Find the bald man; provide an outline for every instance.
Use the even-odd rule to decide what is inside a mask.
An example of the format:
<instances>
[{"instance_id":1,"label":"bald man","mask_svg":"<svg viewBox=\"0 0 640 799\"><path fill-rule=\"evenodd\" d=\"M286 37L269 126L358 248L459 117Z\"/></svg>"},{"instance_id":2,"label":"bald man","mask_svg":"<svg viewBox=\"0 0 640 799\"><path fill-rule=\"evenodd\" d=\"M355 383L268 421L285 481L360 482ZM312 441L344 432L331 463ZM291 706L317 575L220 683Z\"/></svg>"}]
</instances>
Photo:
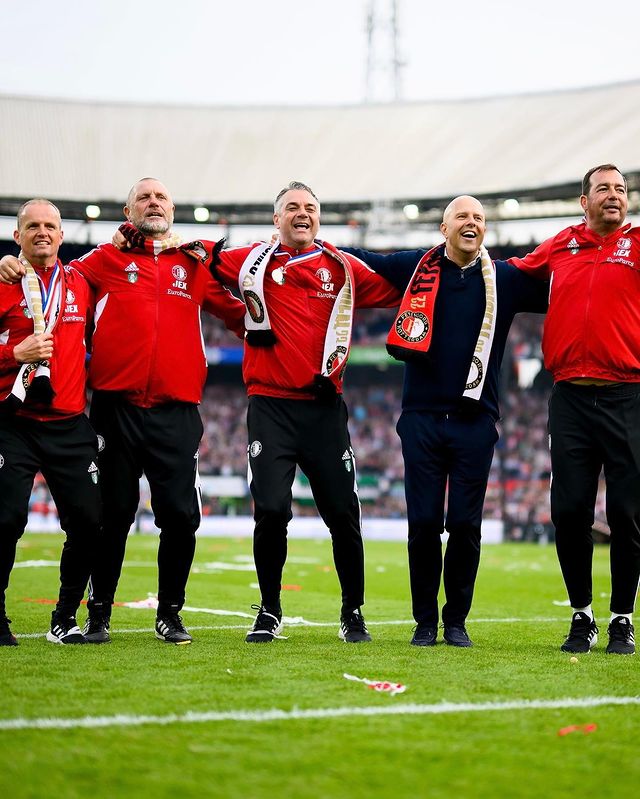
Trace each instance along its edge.
<instances>
[{"instance_id":1,"label":"bald man","mask_svg":"<svg viewBox=\"0 0 640 799\"><path fill-rule=\"evenodd\" d=\"M445 210L440 228L445 241L431 250L404 251L385 256L358 249L347 249L404 292L404 298L386 344L391 355L406 362L401 415L397 425L405 464L405 487L408 522L408 550L413 613L417 625L410 643L416 646L435 646L439 621L438 594L443 575L446 600L441 616L446 644L461 647L473 646L465 625L470 610L480 555L482 511L492 457L498 435L495 424L499 417L498 388L500 367L511 322L516 312L545 312L548 287L503 261L492 262L483 244L487 224L483 207L477 199L467 195L455 198ZM441 535L446 530L449 535L443 562ZM445 493L448 485L448 501L445 515Z\"/></svg>"}]
</instances>

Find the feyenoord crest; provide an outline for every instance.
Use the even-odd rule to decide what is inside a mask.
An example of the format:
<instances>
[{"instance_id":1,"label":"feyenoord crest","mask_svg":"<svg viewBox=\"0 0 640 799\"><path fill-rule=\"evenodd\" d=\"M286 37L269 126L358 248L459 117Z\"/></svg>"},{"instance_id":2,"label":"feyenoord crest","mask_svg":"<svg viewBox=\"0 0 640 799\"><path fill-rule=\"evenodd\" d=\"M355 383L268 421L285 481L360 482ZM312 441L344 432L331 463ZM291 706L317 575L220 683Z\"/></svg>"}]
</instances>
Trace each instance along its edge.
<instances>
[{"instance_id":1,"label":"feyenoord crest","mask_svg":"<svg viewBox=\"0 0 640 799\"><path fill-rule=\"evenodd\" d=\"M25 392L29 387L32 381L35 376L35 372L40 364L38 363L30 363L26 368L22 376L22 382Z\"/></svg>"},{"instance_id":2,"label":"feyenoord crest","mask_svg":"<svg viewBox=\"0 0 640 799\"><path fill-rule=\"evenodd\" d=\"M260 299L256 293L252 291L244 291L244 300L251 318L255 323L259 324L263 322L265 318L265 310Z\"/></svg>"},{"instance_id":3,"label":"feyenoord crest","mask_svg":"<svg viewBox=\"0 0 640 799\"><path fill-rule=\"evenodd\" d=\"M98 452L100 452L104 450L105 445L105 441L104 437L98 434L97 437L98 448Z\"/></svg>"},{"instance_id":4,"label":"feyenoord crest","mask_svg":"<svg viewBox=\"0 0 640 799\"><path fill-rule=\"evenodd\" d=\"M472 359L470 370L470 377L469 381L465 387L465 390L470 390L475 388L482 382L483 368L482 363L478 357L474 356Z\"/></svg>"},{"instance_id":5,"label":"feyenoord crest","mask_svg":"<svg viewBox=\"0 0 640 799\"><path fill-rule=\"evenodd\" d=\"M174 278L173 288L176 288L182 290L187 290L187 281L188 273L185 267L181 265L174 265L172 268L172 274Z\"/></svg>"},{"instance_id":6,"label":"feyenoord crest","mask_svg":"<svg viewBox=\"0 0 640 799\"><path fill-rule=\"evenodd\" d=\"M334 289L334 284L330 281L332 281L332 274L329 269L322 267L315 271L315 276L318 277L321 282L322 287L323 291L328 292L332 292Z\"/></svg>"},{"instance_id":7,"label":"feyenoord crest","mask_svg":"<svg viewBox=\"0 0 640 799\"><path fill-rule=\"evenodd\" d=\"M249 449L249 453L251 457L255 458L261 453L262 449L262 445L260 441L256 440L250 444Z\"/></svg>"},{"instance_id":8,"label":"feyenoord crest","mask_svg":"<svg viewBox=\"0 0 640 799\"><path fill-rule=\"evenodd\" d=\"M345 355L347 351L347 348L341 345L340 345L331 353L327 359L326 366L326 371L330 373L332 372L334 364L340 357Z\"/></svg>"},{"instance_id":9,"label":"feyenoord crest","mask_svg":"<svg viewBox=\"0 0 640 799\"><path fill-rule=\"evenodd\" d=\"M174 265L172 268L172 273L174 278L178 281L186 281L187 275L187 270L183 266L179 265Z\"/></svg>"},{"instance_id":10,"label":"feyenoord crest","mask_svg":"<svg viewBox=\"0 0 640 799\"><path fill-rule=\"evenodd\" d=\"M624 258L628 258L630 254L631 250L631 239L623 237L618 240L616 244L616 251L613 253L614 257Z\"/></svg>"},{"instance_id":11,"label":"feyenoord crest","mask_svg":"<svg viewBox=\"0 0 640 799\"><path fill-rule=\"evenodd\" d=\"M430 326L427 318L422 312L404 311L397 319L395 323L395 329L397 334L406 341L411 342L420 342L425 338L429 331Z\"/></svg>"},{"instance_id":12,"label":"feyenoord crest","mask_svg":"<svg viewBox=\"0 0 640 799\"><path fill-rule=\"evenodd\" d=\"M75 302L75 295L70 289L66 289L66 304L69 305Z\"/></svg>"}]
</instances>

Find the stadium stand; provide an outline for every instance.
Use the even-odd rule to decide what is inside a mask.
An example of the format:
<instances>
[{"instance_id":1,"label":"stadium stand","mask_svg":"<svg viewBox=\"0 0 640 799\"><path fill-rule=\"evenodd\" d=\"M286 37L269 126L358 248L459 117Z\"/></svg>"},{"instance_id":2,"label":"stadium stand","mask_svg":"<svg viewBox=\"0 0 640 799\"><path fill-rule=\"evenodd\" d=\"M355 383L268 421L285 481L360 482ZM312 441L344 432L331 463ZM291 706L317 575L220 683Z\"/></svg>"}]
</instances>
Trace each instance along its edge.
<instances>
[{"instance_id":1,"label":"stadium stand","mask_svg":"<svg viewBox=\"0 0 640 799\"><path fill-rule=\"evenodd\" d=\"M0 96L0 254L17 251L10 238L16 209L27 197L47 196L61 206L67 237L60 254L66 262L85 253L93 243L109 239L122 210L125 190L144 174L156 175L170 187L176 204L176 221L183 237L219 238L225 234L231 244L243 244L270 234L273 193L293 177L312 185L322 200L324 235L339 246L354 245L381 250L431 246L441 239L438 228L444 206L455 194L472 193L483 201L489 222L486 242L496 259L526 253L538 242L581 216L577 200L581 176L591 165L613 159L629 178L630 220L637 224L640 205L640 167L637 144L640 108L640 80L595 88L463 101L380 104L348 107L212 108L97 103ZM547 540L551 533L548 500L549 461L546 431L546 404L551 381L540 367L540 318L521 315L513 326L503 369L501 439L496 449L485 509L485 518L502 520L506 537L516 540ZM387 310L358 313L346 386L364 512L392 518L403 517L402 461L394 424L399 412L402 368L388 359L382 348L391 317ZM203 332L211 370L202 408L205 431L200 457L206 514L250 514L246 486L245 396L242 388L238 342L214 319L203 318ZM54 509L45 485L38 480L31 499L34 519L51 520ZM295 512L301 515L313 512L302 478L297 485ZM195 225L193 213L196 204L210 209L210 224ZM100 204L100 222L90 221L85 204ZM611 108L625 109L611 125ZM416 210L411 219L403 212L407 202Z\"/></svg>"}]
</instances>

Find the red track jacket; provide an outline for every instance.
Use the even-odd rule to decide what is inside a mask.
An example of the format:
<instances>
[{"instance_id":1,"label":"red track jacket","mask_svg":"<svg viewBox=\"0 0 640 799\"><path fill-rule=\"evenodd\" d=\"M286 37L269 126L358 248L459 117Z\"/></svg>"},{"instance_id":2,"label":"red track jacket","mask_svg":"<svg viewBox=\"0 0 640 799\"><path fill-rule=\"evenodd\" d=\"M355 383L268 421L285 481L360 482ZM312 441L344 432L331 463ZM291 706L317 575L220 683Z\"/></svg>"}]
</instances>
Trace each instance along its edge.
<instances>
[{"instance_id":1,"label":"red track jacket","mask_svg":"<svg viewBox=\"0 0 640 799\"><path fill-rule=\"evenodd\" d=\"M73 264L86 278L95 291L96 307L88 381L93 389L123 392L130 403L143 407L151 407L173 401L200 403L207 366L200 321L200 307L222 319L229 328L241 336L244 331L244 305L213 279L205 266L178 249L169 249L156 256L141 250L120 251L108 243L98 247Z\"/></svg>"},{"instance_id":2,"label":"red track jacket","mask_svg":"<svg viewBox=\"0 0 640 799\"><path fill-rule=\"evenodd\" d=\"M544 278L551 278L549 309L545 320L542 346L545 363L556 381L588 377L622 382L640 382L640 229L626 225L603 239L583 223L568 228L544 242L523 258L514 258L509 261L528 273Z\"/></svg>"},{"instance_id":3,"label":"red track jacket","mask_svg":"<svg viewBox=\"0 0 640 799\"><path fill-rule=\"evenodd\" d=\"M335 259L323 253L317 258L291 266L286 272L284 285L280 285L272 279L273 269L286 263L289 253L302 254L281 245L282 257L274 256L267 267L264 280L265 300L276 342L272 347L256 347L245 344L243 362L243 375L248 394L297 399L311 399L315 396L311 389L315 375L320 372L326 331L333 304L338 292L344 283L344 270ZM392 307L400 304L401 292L355 257L341 253L353 265L354 281L353 293L354 308L379 307ZM237 288L240 268L253 247L241 247L221 251L217 270L224 284Z\"/></svg>"},{"instance_id":4,"label":"red track jacket","mask_svg":"<svg viewBox=\"0 0 640 799\"><path fill-rule=\"evenodd\" d=\"M30 405L28 398L18 411L18 415L42 421L49 421L83 413L86 404L85 329L90 309L90 292L87 283L79 273L70 267L64 267L65 294L60 316L53 332L53 355L50 361L50 377L55 396L50 406ZM0 285L0 399L6 398L10 392L21 365L16 362L13 353L14 347L34 332L32 319L25 316L26 303L20 282L12 285ZM36 272L43 273L36 267Z\"/></svg>"}]
</instances>

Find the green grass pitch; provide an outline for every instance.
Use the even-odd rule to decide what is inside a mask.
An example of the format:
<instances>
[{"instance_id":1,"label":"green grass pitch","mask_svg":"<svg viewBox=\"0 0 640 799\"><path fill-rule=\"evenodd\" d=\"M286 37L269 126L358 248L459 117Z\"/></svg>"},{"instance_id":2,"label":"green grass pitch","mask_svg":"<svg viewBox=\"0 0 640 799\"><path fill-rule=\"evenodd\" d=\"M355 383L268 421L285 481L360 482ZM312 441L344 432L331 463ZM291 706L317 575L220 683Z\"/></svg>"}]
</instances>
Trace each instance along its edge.
<instances>
[{"instance_id":1,"label":"green grass pitch","mask_svg":"<svg viewBox=\"0 0 640 799\"><path fill-rule=\"evenodd\" d=\"M171 646L154 639L154 610L119 606L113 610L111 645L63 647L46 642L43 636L57 591L61 536L28 534L21 540L8 594L8 612L21 646L0 648L0 782L6 799L40 798L221 797L232 799L377 799L381 797L624 797L637 795L639 778L640 678L638 657L605 656L609 585L607 548L596 547L594 566L594 607L601 631L597 648L574 663L559 650L570 616L553 546L501 545L484 547L469 632L476 645L467 651L440 644L431 649L408 646L412 630L405 545L400 543L367 542L367 619L374 642L349 646L338 639L339 593L329 541L290 540L283 595L284 614L315 624L288 624L282 634L288 637L263 646L243 642L257 594L249 540L200 538L183 617L195 640L191 646ZM156 538L131 536L118 597L121 602L144 600L156 590ZM344 674L405 684L407 690L394 696L344 678Z\"/></svg>"}]
</instances>

